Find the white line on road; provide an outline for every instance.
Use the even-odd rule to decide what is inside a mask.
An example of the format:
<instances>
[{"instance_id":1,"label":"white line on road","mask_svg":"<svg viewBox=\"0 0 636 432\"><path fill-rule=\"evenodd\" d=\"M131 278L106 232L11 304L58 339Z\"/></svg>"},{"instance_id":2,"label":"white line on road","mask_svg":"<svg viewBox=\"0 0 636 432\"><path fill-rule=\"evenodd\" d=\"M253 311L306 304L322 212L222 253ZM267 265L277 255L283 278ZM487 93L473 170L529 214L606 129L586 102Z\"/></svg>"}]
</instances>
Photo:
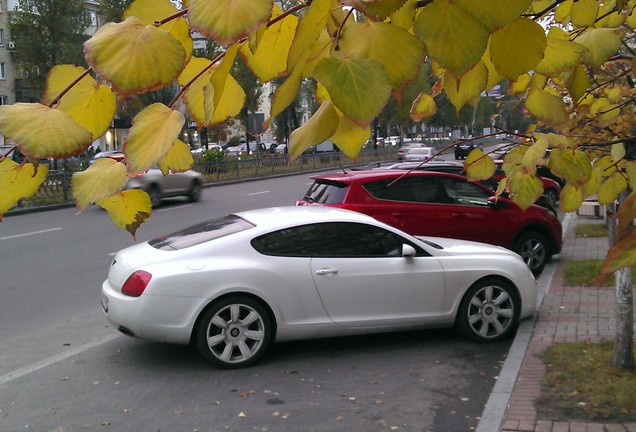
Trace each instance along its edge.
<instances>
[{"instance_id":1,"label":"white line on road","mask_svg":"<svg viewBox=\"0 0 636 432\"><path fill-rule=\"evenodd\" d=\"M64 229L61 227L55 227L57 228L52 228L50 229L31 232L11 236L1 237L0 236L0 240L4 240L22 237L30 236L45 233Z\"/></svg>"},{"instance_id":2,"label":"white line on road","mask_svg":"<svg viewBox=\"0 0 636 432\"><path fill-rule=\"evenodd\" d=\"M264 191L252 193L248 194L248 196L251 196L263 194L270 193L271 191L267 190L269 191Z\"/></svg>"},{"instance_id":3,"label":"white line on road","mask_svg":"<svg viewBox=\"0 0 636 432\"><path fill-rule=\"evenodd\" d=\"M122 336L118 334L113 334L99 339L99 340L87 343L44 360L28 366L21 368L0 376L0 385L1 385L44 368L58 362L103 344Z\"/></svg>"},{"instance_id":4,"label":"white line on road","mask_svg":"<svg viewBox=\"0 0 636 432\"><path fill-rule=\"evenodd\" d=\"M185 204L187 205L183 205L174 207L165 208L157 210L155 211L159 212L163 212L175 210L191 207L191 204Z\"/></svg>"}]
</instances>

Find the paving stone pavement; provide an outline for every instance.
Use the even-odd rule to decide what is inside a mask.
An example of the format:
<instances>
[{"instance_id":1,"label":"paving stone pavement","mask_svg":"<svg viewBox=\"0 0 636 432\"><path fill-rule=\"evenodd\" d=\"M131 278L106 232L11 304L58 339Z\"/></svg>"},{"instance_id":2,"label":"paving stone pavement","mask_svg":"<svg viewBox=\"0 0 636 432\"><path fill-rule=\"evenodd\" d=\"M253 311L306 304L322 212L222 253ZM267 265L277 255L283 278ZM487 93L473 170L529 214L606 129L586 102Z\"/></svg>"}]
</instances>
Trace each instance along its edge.
<instances>
[{"instance_id":1,"label":"paving stone pavement","mask_svg":"<svg viewBox=\"0 0 636 432\"><path fill-rule=\"evenodd\" d=\"M605 223L600 219L592 219L568 214L568 223L563 225L565 230L563 251L557 259L555 271L538 313L520 369L512 390L501 428L501 432L636 432L636 424L596 423L549 421L538 419L533 401L540 396L540 388L545 369L539 355L552 344L559 342L587 341L596 342L602 339L613 339L615 335L615 292L613 287L598 288L568 287L562 286L562 268L565 261L605 258L609 245L608 238L576 238L574 234L575 226L580 223Z\"/></svg>"}]
</instances>

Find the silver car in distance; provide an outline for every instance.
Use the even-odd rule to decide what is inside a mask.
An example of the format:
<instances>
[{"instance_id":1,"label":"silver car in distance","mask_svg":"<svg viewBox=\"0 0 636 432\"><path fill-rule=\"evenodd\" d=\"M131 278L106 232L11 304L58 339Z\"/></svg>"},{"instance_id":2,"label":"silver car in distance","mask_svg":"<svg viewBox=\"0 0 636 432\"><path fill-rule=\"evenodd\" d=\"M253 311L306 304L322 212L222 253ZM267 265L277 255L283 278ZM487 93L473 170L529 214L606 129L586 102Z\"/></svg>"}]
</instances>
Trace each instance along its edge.
<instances>
[{"instance_id":1,"label":"silver car in distance","mask_svg":"<svg viewBox=\"0 0 636 432\"><path fill-rule=\"evenodd\" d=\"M115 255L102 288L102 307L110 324L125 335L154 341L195 345L204 358L220 368L237 368L252 365L261 359L271 342L437 327L455 327L463 335L476 341L496 341L511 336L520 321L535 312L537 297L536 281L527 266L517 254L501 247L460 240L428 237L416 238L358 212L320 206L292 206L245 211L205 222L122 250Z\"/></svg>"}]
</instances>

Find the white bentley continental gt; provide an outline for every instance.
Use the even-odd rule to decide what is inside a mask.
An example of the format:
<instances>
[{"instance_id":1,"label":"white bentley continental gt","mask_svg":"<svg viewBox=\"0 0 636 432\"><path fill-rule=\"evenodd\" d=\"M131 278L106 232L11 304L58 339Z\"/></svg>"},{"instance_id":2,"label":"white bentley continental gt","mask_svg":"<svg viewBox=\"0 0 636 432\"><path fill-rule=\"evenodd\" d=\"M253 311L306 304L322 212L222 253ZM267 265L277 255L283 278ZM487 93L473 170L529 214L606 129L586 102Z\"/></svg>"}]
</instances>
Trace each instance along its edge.
<instances>
[{"instance_id":1,"label":"white bentley continental gt","mask_svg":"<svg viewBox=\"0 0 636 432\"><path fill-rule=\"evenodd\" d=\"M537 298L536 280L520 256L502 247L460 240L428 237L414 237L360 213L321 206L297 206L251 210L208 221L125 249L116 254L102 288L102 307L112 327L127 335L154 341L194 345L206 359L222 369L250 366L262 358L271 342L425 328L454 326L461 334L478 341L496 341L510 336L516 329L520 320L534 314Z\"/></svg>"}]
</instances>

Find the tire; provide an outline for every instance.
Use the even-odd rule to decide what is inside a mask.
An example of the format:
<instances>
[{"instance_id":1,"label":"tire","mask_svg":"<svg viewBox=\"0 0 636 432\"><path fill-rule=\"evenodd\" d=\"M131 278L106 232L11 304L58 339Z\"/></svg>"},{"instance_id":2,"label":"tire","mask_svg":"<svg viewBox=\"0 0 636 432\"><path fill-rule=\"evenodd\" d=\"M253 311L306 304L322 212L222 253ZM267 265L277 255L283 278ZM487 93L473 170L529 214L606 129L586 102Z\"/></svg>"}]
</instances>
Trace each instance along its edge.
<instances>
[{"instance_id":1,"label":"tire","mask_svg":"<svg viewBox=\"0 0 636 432\"><path fill-rule=\"evenodd\" d=\"M460 305L456 321L456 328L464 337L480 342L490 342L499 341L507 338L518 328L520 311L520 301L515 289L509 284L499 279L485 279L478 282L467 291Z\"/></svg>"},{"instance_id":2,"label":"tire","mask_svg":"<svg viewBox=\"0 0 636 432\"><path fill-rule=\"evenodd\" d=\"M541 273L546 263L551 259L550 246L545 236L539 232L533 231L529 231L522 234L516 241L514 245L513 250L521 256L531 270L533 274L538 275Z\"/></svg>"},{"instance_id":3,"label":"tire","mask_svg":"<svg viewBox=\"0 0 636 432\"><path fill-rule=\"evenodd\" d=\"M266 351L273 337L273 327L269 315L264 307L259 302L247 297L237 296L221 300L205 311L198 323L195 333L195 343L198 350L203 357L219 368L232 369L250 366L259 361Z\"/></svg>"},{"instance_id":4,"label":"tire","mask_svg":"<svg viewBox=\"0 0 636 432\"><path fill-rule=\"evenodd\" d=\"M149 189L148 193L150 197L152 208L155 208L160 206L161 202L161 193L158 187L157 186L153 186Z\"/></svg>"},{"instance_id":5,"label":"tire","mask_svg":"<svg viewBox=\"0 0 636 432\"><path fill-rule=\"evenodd\" d=\"M194 181L191 186L188 194L188 198L190 202L197 202L200 200L202 187L201 188L201 184L197 181Z\"/></svg>"},{"instance_id":6,"label":"tire","mask_svg":"<svg viewBox=\"0 0 636 432\"><path fill-rule=\"evenodd\" d=\"M554 206L559 200L559 197L557 192L555 189L549 188L544 191L544 195L546 195L551 201Z\"/></svg>"}]
</instances>

